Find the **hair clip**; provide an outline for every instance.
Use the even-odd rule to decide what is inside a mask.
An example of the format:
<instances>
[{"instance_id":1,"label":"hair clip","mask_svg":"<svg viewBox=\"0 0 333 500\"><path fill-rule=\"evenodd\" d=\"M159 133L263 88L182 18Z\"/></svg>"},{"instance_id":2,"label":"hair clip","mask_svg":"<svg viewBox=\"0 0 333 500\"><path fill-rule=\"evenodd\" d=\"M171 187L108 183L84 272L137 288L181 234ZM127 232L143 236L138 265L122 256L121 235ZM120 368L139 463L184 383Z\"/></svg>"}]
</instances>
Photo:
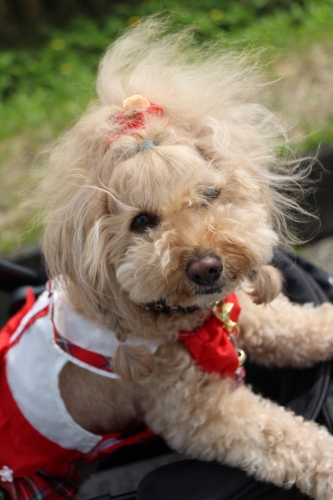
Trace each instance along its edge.
<instances>
[{"instance_id":1,"label":"hair clip","mask_svg":"<svg viewBox=\"0 0 333 500\"><path fill-rule=\"evenodd\" d=\"M133 95L123 101L123 106L127 114L131 116L139 111L143 111L150 107L150 103L147 99L140 95Z\"/></svg>"},{"instance_id":2,"label":"hair clip","mask_svg":"<svg viewBox=\"0 0 333 500\"><path fill-rule=\"evenodd\" d=\"M117 115L117 120L119 127L119 131L116 133L106 137L107 142L111 142L115 139L125 134L129 134L133 130L143 128L145 124L146 115L154 115L160 117L164 115L163 108L148 101L147 99L139 95L135 95L124 100L123 105L125 110L126 111Z\"/></svg>"}]
</instances>

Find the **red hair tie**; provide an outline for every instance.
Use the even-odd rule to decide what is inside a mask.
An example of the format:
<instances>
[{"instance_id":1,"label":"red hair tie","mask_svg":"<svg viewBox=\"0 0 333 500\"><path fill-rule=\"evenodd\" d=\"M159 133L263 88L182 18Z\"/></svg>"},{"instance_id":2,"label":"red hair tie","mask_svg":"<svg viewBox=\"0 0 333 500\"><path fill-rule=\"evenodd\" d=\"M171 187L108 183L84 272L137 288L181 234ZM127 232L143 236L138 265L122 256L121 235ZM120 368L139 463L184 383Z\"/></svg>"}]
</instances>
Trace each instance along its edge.
<instances>
[{"instance_id":1,"label":"red hair tie","mask_svg":"<svg viewBox=\"0 0 333 500\"><path fill-rule=\"evenodd\" d=\"M113 134L106 137L107 141L110 142L122 135L127 134L136 129L144 128L146 115L154 115L160 117L164 115L163 108L155 104L151 103L145 98L140 95L135 95L122 102L126 111L116 116L120 130L115 134Z\"/></svg>"}]
</instances>

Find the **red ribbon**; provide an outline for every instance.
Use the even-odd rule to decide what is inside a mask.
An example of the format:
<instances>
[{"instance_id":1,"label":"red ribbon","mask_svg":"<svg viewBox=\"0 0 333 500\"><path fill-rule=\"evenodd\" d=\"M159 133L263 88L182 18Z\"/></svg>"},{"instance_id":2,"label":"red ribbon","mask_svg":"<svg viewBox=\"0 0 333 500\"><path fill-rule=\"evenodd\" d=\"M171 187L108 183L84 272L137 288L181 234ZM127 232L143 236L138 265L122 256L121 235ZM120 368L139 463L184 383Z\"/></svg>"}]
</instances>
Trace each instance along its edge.
<instances>
[{"instance_id":1,"label":"red ribbon","mask_svg":"<svg viewBox=\"0 0 333 500\"><path fill-rule=\"evenodd\" d=\"M132 130L143 128L145 124L146 116L147 115L163 116L163 108L152 103L144 110L134 111L129 116L126 112L117 115L117 120L120 130L115 134L110 135L106 138L109 143L122 135L127 134Z\"/></svg>"},{"instance_id":2,"label":"red ribbon","mask_svg":"<svg viewBox=\"0 0 333 500\"><path fill-rule=\"evenodd\" d=\"M228 376L233 377L239 366L238 354L233 343L229 338L230 332L222 321L212 314L210 317L199 329L192 332L180 331L178 338L186 347L199 366L205 371L210 372L218 372L223 377ZM230 294L222 303L232 303L233 307L230 312L230 319L235 322L238 320L240 309L236 294Z\"/></svg>"}]
</instances>

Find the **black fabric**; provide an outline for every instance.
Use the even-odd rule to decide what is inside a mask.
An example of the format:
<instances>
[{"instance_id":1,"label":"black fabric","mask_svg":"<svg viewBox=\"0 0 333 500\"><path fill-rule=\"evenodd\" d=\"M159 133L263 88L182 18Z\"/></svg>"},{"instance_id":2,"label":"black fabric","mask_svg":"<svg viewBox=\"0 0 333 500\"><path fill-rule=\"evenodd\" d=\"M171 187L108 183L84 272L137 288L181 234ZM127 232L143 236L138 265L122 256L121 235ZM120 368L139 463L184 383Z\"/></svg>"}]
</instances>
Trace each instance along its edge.
<instances>
[{"instance_id":1,"label":"black fabric","mask_svg":"<svg viewBox=\"0 0 333 500\"><path fill-rule=\"evenodd\" d=\"M262 483L247 476L243 471L214 463L207 463L194 460L186 460L159 468L147 475L140 483L135 500L299 500L308 499L295 487L289 490L280 489L268 483ZM326 361L308 369L303 370L260 367L250 362L246 362L246 381L252 385L254 390L301 415L306 419L316 421L327 426L331 433L333 428L333 383L331 379L331 361ZM311 302L317 306L328 301L333 302L333 280L327 274L299 256L278 249L275 254L273 264L282 271L284 278L284 292L293 302L302 304Z\"/></svg>"},{"instance_id":2,"label":"black fabric","mask_svg":"<svg viewBox=\"0 0 333 500\"><path fill-rule=\"evenodd\" d=\"M242 471L234 468L220 465L214 462L208 463L195 460L185 460L161 467L148 474L140 483L137 493L136 500L257 500L308 500L309 496L302 495L296 487L289 490L282 490L268 483L261 483L252 479Z\"/></svg>"},{"instance_id":3,"label":"black fabric","mask_svg":"<svg viewBox=\"0 0 333 500\"><path fill-rule=\"evenodd\" d=\"M316 420L320 417L321 424L323 422L321 412L324 402L327 398L331 375L331 361L327 361L310 368L301 370L289 368L270 368L262 367L250 362L246 363L246 382L251 384L255 392L259 392L264 396L275 401L283 406L291 409L308 420ZM327 274L311 264L302 257L281 250L276 252L273 263L276 267L280 269L284 277L284 293L289 297L291 301L300 304L311 303L318 305L329 301L333 302L333 287ZM325 424L332 433L332 425L330 420L326 419Z\"/></svg>"}]
</instances>

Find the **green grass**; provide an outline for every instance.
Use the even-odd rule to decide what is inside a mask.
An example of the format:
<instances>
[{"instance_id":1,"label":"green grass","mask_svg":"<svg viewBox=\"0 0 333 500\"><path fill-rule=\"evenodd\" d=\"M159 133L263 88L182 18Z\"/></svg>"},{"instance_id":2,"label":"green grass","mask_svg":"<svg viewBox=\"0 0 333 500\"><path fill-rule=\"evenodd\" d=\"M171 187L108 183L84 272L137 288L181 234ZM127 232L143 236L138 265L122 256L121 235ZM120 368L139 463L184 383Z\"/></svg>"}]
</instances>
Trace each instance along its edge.
<instances>
[{"instance_id":1,"label":"green grass","mask_svg":"<svg viewBox=\"0 0 333 500\"><path fill-rule=\"evenodd\" d=\"M25 244L39 240L39 228L27 231L32 216L18 208L23 188L28 180L33 157L36 152L74 122L95 96L94 89L98 61L109 44L127 27L142 17L164 9L178 11L180 24L197 24L200 39L214 38L223 35L233 40L243 39L243 45L268 46L269 50L262 55L263 62L298 59L308 57L309 44L316 44L322 47L332 46L333 0L302 0L290 2L281 0L218 0L184 0L176 5L170 2L151 0L142 0L139 5L114 4L110 15L98 21L80 17L73 19L64 29L43 26L33 45L0 52L0 253L12 249L20 242ZM320 144L333 143L333 112L323 108L325 123L305 106L304 116L299 117L299 127L304 136L297 146L299 151L306 151ZM266 69L274 77L278 74L274 63Z\"/></svg>"},{"instance_id":2,"label":"green grass","mask_svg":"<svg viewBox=\"0 0 333 500\"><path fill-rule=\"evenodd\" d=\"M77 117L94 95L94 83L98 60L110 42L130 24L143 15L148 15L164 7L174 7L170 2L145 1L133 9L126 5L115 5L113 14L98 22L83 18L74 19L66 29L41 28L41 41L36 46L0 52L0 111L2 119L0 125L0 140L24 132L35 131L42 126L49 128L50 135L55 136ZM230 38L242 38L245 44L251 43L273 47L269 57L275 57L278 51L292 52L306 50L309 41L319 41L331 36L331 30L333 18L333 0L305 1L303 6L295 2L285 4L288 8L284 9L276 7L283 2L259 0L237 2L221 1L217 10L215 1L208 0L194 1L186 0L177 5L181 24L195 23L204 38L220 36L221 30L227 33ZM273 7L273 11L269 12L269 7Z\"/></svg>"},{"instance_id":3,"label":"green grass","mask_svg":"<svg viewBox=\"0 0 333 500\"><path fill-rule=\"evenodd\" d=\"M50 128L50 135L55 136L75 118L87 105L94 94L93 86L95 78L98 60L110 42L130 24L143 15L151 14L164 7L173 8L172 3L151 1L146 0L134 9L126 5L115 5L113 14L98 22L83 18L74 19L66 29L41 28L41 41L36 46L0 52L0 111L2 119L0 125L0 139L12 136L19 133L46 126ZM296 2L286 3L287 9L277 8L282 2L259 0L235 2L219 1L217 10L215 1L208 0L194 1L186 0L177 5L181 24L196 24L203 38L219 37L222 29L231 38L243 38L245 44L254 42L259 45L269 45L277 51L286 51L290 52L305 50L310 40L315 41L330 37L333 18L333 0L306 1L303 6Z\"/></svg>"}]
</instances>

